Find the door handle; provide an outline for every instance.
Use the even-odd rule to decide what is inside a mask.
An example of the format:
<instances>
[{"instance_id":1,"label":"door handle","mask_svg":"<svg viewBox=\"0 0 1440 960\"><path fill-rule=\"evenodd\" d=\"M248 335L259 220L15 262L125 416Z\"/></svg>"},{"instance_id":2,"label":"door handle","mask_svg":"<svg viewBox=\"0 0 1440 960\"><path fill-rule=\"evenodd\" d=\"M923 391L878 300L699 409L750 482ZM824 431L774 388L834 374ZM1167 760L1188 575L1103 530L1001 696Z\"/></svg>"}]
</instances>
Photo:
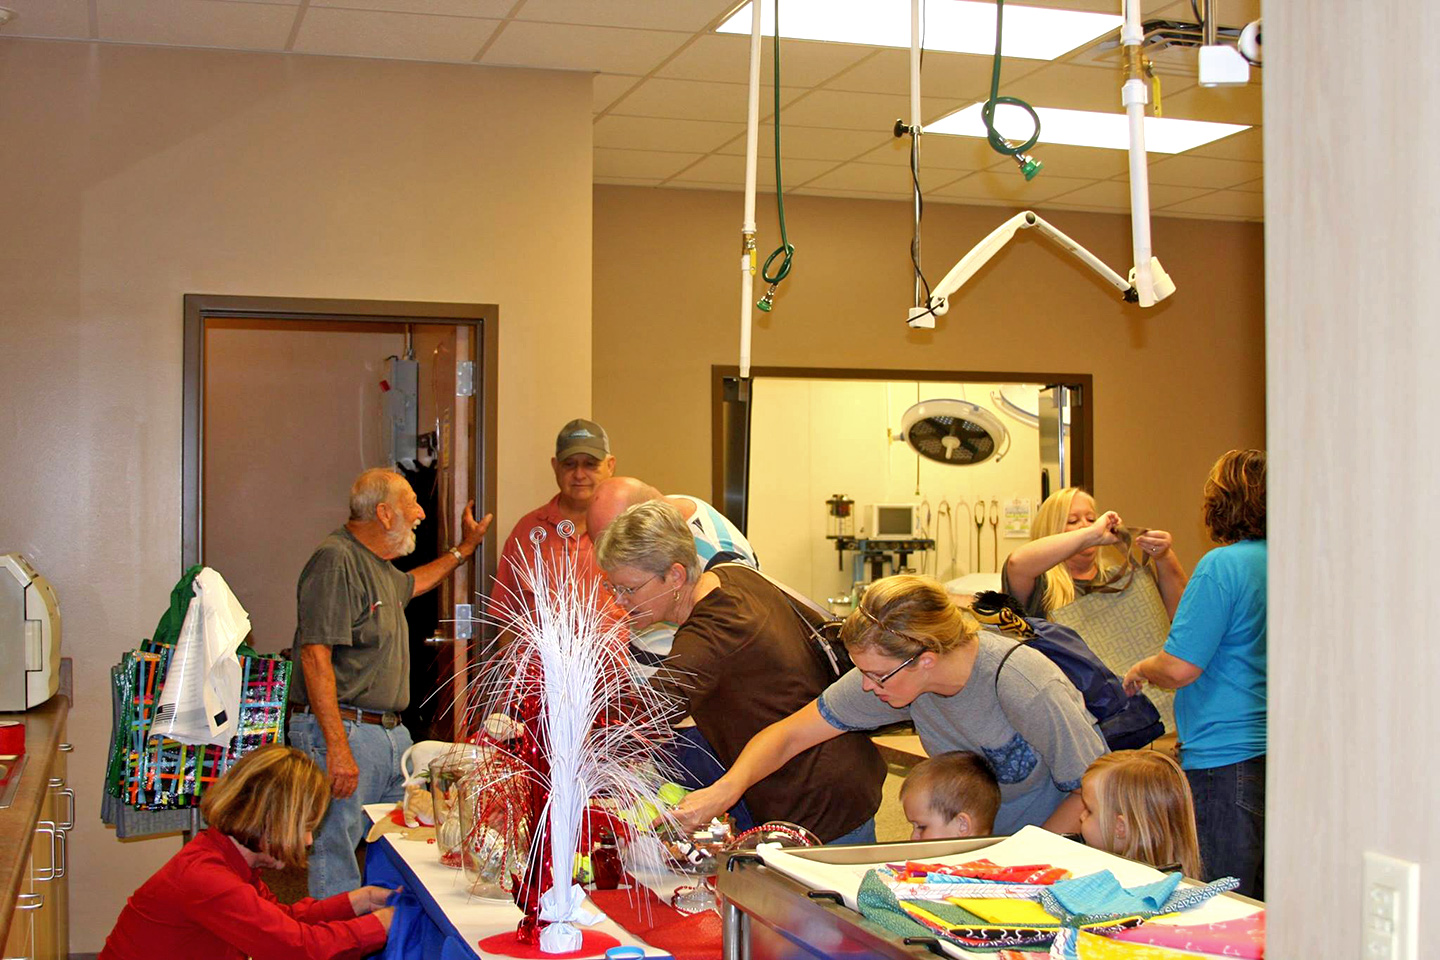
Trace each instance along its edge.
<instances>
[{"instance_id":1,"label":"door handle","mask_svg":"<svg viewBox=\"0 0 1440 960\"><path fill-rule=\"evenodd\" d=\"M65 788L63 778L51 778L49 784L51 788L58 788L57 793L68 800L68 810L63 822L58 824L58 830L67 831L74 828L75 808L75 794L73 788Z\"/></svg>"}]
</instances>

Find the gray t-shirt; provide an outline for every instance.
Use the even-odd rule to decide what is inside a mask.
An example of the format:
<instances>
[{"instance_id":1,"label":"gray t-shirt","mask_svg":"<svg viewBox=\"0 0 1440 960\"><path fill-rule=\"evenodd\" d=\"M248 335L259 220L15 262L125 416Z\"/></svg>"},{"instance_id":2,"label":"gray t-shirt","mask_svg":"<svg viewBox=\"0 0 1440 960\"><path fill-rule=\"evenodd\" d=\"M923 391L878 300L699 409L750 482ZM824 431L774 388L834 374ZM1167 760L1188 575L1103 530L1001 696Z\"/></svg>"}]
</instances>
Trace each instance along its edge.
<instances>
[{"instance_id":1,"label":"gray t-shirt","mask_svg":"<svg viewBox=\"0 0 1440 960\"><path fill-rule=\"evenodd\" d=\"M871 729L910 719L930 757L955 749L982 754L993 768L1000 785L1002 804L994 825L996 835L1009 835L1025 825L1042 825L1069 792L1078 790L1088 764L1107 751L1093 718L1086 710L1080 693L1058 668L1040 652L1021 645L1008 659L999 673L999 699L995 680L1000 660L1016 642L982 629L975 665L965 686L951 697L924 692L906 707L893 708L863 689L860 673L854 669L828 687L819 698L819 711L832 726L846 731Z\"/></svg>"},{"instance_id":2,"label":"gray t-shirt","mask_svg":"<svg viewBox=\"0 0 1440 960\"><path fill-rule=\"evenodd\" d=\"M308 704L301 654L302 644L318 643L331 647L338 703L376 711L400 711L409 705L409 667L408 626L403 609L413 594L414 577L399 570L360 543L344 526L324 539L302 571L297 588L298 620L293 649L296 665L290 689L291 703Z\"/></svg>"}]
</instances>

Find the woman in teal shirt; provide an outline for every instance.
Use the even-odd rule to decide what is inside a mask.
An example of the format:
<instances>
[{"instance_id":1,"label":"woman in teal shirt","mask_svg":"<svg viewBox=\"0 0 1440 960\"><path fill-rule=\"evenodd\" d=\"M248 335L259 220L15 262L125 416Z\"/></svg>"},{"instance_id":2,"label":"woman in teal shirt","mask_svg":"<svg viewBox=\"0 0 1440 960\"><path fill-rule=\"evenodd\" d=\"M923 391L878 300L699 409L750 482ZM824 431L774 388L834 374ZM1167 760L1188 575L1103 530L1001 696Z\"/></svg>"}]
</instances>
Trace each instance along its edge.
<instances>
[{"instance_id":1,"label":"woman in teal shirt","mask_svg":"<svg viewBox=\"0 0 1440 960\"><path fill-rule=\"evenodd\" d=\"M1194 795L1201 855L1207 880L1232 875L1241 880L1240 892L1263 900L1264 795L1266 739L1266 454L1259 450L1232 450L1217 460L1204 486L1204 520L1213 539L1222 545L1202 558L1186 586L1162 652L1137 663L1125 676L1126 692L1136 692L1147 682L1177 691L1175 707L1182 762Z\"/></svg>"}]
</instances>

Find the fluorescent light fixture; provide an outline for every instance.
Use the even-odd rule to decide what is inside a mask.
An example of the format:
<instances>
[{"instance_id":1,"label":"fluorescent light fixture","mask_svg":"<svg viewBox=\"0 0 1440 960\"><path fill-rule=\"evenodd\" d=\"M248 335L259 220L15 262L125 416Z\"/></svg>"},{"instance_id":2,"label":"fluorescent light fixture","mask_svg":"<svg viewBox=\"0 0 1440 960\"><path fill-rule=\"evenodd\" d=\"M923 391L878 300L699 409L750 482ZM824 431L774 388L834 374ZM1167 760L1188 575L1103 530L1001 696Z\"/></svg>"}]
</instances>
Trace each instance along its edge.
<instances>
[{"instance_id":1,"label":"fluorescent light fixture","mask_svg":"<svg viewBox=\"0 0 1440 960\"><path fill-rule=\"evenodd\" d=\"M1128 120L1123 112L1110 113L1041 107L1035 107L1041 121L1040 142L1123 150L1129 149ZM1145 116L1144 121L1147 152L1177 154L1248 129L1247 125ZM985 138L986 132L981 117L982 104L978 102L924 126L925 134L944 134ZM1017 144L1029 139L1034 130L1034 122L1020 107L1000 103L995 112L995 127L1003 137Z\"/></svg>"},{"instance_id":2,"label":"fluorescent light fixture","mask_svg":"<svg viewBox=\"0 0 1440 960\"><path fill-rule=\"evenodd\" d=\"M781 36L785 38L907 48L911 47L910 0L785 0ZM1124 20L1119 15L1005 4L1002 55L1008 57L1051 61L1105 34L1118 31ZM975 0L927 0L924 9L924 46L927 50L993 55L995 32L995 3ZM750 34L751 3L745 3L717 28L717 33ZM762 24L767 35L774 35L774 0L762 0Z\"/></svg>"}]
</instances>

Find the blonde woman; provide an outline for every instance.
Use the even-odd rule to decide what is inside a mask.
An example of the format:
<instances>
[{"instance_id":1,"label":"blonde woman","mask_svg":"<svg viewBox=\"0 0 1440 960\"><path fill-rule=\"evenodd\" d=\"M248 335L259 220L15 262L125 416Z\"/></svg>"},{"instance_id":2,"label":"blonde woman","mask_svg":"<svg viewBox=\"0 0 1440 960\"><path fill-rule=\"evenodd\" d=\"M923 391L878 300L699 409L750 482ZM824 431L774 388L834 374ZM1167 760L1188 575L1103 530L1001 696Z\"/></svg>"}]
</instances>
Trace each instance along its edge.
<instances>
[{"instance_id":1,"label":"blonde woman","mask_svg":"<svg viewBox=\"0 0 1440 960\"><path fill-rule=\"evenodd\" d=\"M1089 846L1162 868L1178 864L1185 876L1199 878L1203 875L1197 838L1195 809L1188 781L1180 767L1168 754L1152 750L1121 750L1100 757L1088 768L1082 783L1083 816L1079 831Z\"/></svg>"},{"instance_id":2,"label":"blonde woman","mask_svg":"<svg viewBox=\"0 0 1440 960\"><path fill-rule=\"evenodd\" d=\"M751 740L724 776L709 788L691 793L676 811L683 822L699 824L726 807L750 785L777 771L799 753L844 734L910 720L930 756L957 750L980 753L994 771L1002 796L993 831L1002 836L1032 823L1063 834L1079 829L1082 808L1080 790L1084 770L1107 749L1075 686L1042 653L979 627L956 607L940 584L917 576L893 576L872 584L843 626L841 636L856 667L796 713L764 729ZM1013 649L1002 670L1000 661Z\"/></svg>"},{"instance_id":3,"label":"blonde woman","mask_svg":"<svg viewBox=\"0 0 1440 960\"><path fill-rule=\"evenodd\" d=\"M392 890L369 886L321 900L304 899L292 905L280 904L259 876L258 870L305 866L307 847L329 801L330 789L326 775L307 754L289 747L274 744L245 755L205 793L200 809L209 825L130 897L99 956L103 960L148 960L155 957L204 957L208 960L360 958L385 946L393 909L384 905Z\"/></svg>"},{"instance_id":4,"label":"blonde woman","mask_svg":"<svg viewBox=\"0 0 1440 960\"><path fill-rule=\"evenodd\" d=\"M1031 541L1014 550L1007 559L1002 576L1002 589L1020 601L1028 616L1048 618L1052 612L1089 593L1094 583L1119 565L1119 557L1106 557L1107 548L1120 542L1117 532L1123 525L1120 515L1112 510L1098 515L1094 499L1079 487L1067 487L1051 495L1041 504L1031 528ZM1136 537L1135 547L1152 560L1156 584L1168 615L1173 618L1186 584L1186 573L1172 549L1172 534L1163 530L1149 530Z\"/></svg>"}]
</instances>

